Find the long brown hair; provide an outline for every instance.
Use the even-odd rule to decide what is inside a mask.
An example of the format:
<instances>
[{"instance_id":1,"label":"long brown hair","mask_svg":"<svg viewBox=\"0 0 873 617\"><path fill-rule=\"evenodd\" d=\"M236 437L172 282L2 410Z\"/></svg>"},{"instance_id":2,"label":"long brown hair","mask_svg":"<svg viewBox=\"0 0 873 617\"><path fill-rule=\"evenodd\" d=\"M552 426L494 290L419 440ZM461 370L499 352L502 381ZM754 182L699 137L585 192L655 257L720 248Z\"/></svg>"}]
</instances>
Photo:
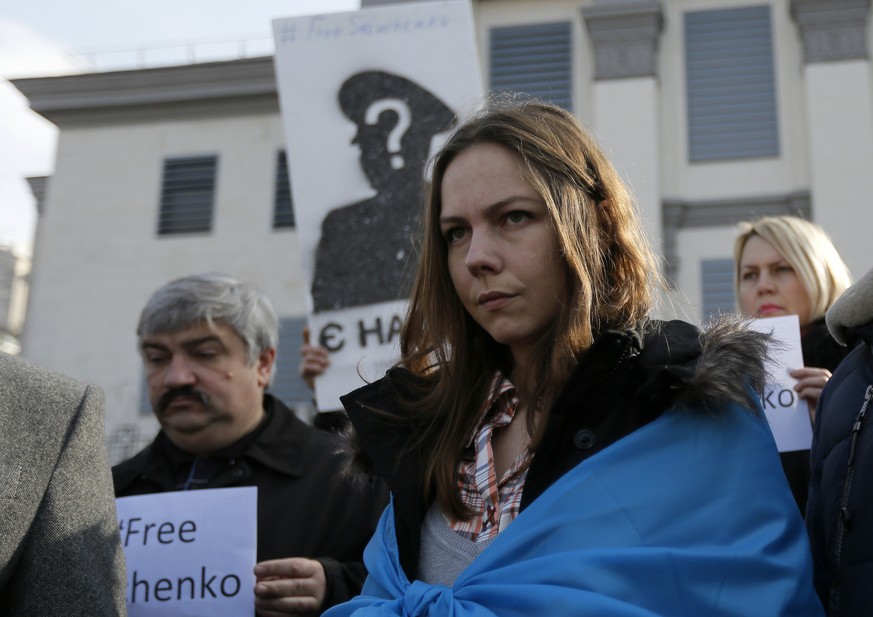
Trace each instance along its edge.
<instances>
[{"instance_id":1,"label":"long brown hair","mask_svg":"<svg viewBox=\"0 0 873 617\"><path fill-rule=\"evenodd\" d=\"M657 262L643 234L631 196L611 163L574 116L561 108L541 102L492 103L453 134L435 157L432 183L424 205L421 256L401 337L401 364L422 378L427 387L412 400L405 403L418 426L417 437L409 447L426 447L423 500L434 495L443 509L459 518L469 516L457 492L457 468L495 371L512 372L512 360L508 348L495 342L466 312L455 290L447 264L447 246L440 229L441 187L445 172L457 155L476 144L491 143L508 148L522 159L526 178L544 199L566 265L567 305L533 352L525 373L512 375L520 397L528 409L528 430L535 445L539 415L549 410L581 357L602 330L634 327L652 310L654 282L659 279Z\"/></svg>"}]
</instances>

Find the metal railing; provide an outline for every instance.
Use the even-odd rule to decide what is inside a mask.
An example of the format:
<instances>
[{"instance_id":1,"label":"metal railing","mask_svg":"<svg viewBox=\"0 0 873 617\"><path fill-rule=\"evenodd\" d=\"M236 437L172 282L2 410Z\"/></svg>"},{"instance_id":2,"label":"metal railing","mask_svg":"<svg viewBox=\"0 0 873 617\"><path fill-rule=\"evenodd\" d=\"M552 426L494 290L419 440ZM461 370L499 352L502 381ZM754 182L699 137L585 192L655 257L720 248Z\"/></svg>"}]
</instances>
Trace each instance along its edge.
<instances>
[{"instance_id":1,"label":"metal railing","mask_svg":"<svg viewBox=\"0 0 873 617\"><path fill-rule=\"evenodd\" d=\"M182 42L149 47L81 50L71 54L82 66L82 72L101 72L153 68L258 57L271 56L275 53L272 36L258 35L232 40L202 40L195 42Z\"/></svg>"}]
</instances>

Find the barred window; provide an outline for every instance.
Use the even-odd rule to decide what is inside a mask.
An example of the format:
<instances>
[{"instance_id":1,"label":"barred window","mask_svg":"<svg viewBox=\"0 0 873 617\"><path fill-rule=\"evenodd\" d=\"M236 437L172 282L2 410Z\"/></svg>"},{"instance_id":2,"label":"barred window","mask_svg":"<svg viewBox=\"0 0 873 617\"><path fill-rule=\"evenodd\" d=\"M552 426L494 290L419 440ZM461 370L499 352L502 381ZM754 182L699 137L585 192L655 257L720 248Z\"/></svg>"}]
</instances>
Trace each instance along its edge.
<instances>
[{"instance_id":1,"label":"barred window","mask_svg":"<svg viewBox=\"0 0 873 617\"><path fill-rule=\"evenodd\" d=\"M216 177L217 156L166 159L164 162L163 178L158 228L158 235L165 235L207 232L211 230Z\"/></svg>"},{"instance_id":2,"label":"barred window","mask_svg":"<svg viewBox=\"0 0 873 617\"><path fill-rule=\"evenodd\" d=\"M286 152L283 150L278 153L277 158L274 195L273 228L275 229L295 227L295 221L291 193L287 161Z\"/></svg>"},{"instance_id":3,"label":"barred window","mask_svg":"<svg viewBox=\"0 0 873 617\"><path fill-rule=\"evenodd\" d=\"M734 259L710 259L701 261L702 291L702 317L704 322L708 321L722 313L735 312L734 271Z\"/></svg>"},{"instance_id":4,"label":"barred window","mask_svg":"<svg viewBox=\"0 0 873 617\"><path fill-rule=\"evenodd\" d=\"M496 91L510 91L524 94L557 104L568 110L572 110L572 70L571 55L572 51L571 26L570 22L559 22L531 25L492 28L490 32L490 89Z\"/></svg>"},{"instance_id":5,"label":"barred window","mask_svg":"<svg viewBox=\"0 0 873 617\"><path fill-rule=\"evenodd\" d=\"M303 341L302 332L306 324L306 317L284 317L279 319L280 327L280 335L277 351L276 364L277 368L269 390L279 399L293 407L295 404L312 401L313 393L299 375L299 368L301 359L300 350Z\"/></svg>"},{"instance_id":6,"label":"barred window","mask_svg":"<svg viewBox=\"0 0 873 617\"><path fill-rule=\"evenodd\" d=\"M752 6L739 8L686 12L684 16L689 155L691 162L729 159L779 156L779 142L774 62L770 6Z\"/></svg>"}]
</instances>

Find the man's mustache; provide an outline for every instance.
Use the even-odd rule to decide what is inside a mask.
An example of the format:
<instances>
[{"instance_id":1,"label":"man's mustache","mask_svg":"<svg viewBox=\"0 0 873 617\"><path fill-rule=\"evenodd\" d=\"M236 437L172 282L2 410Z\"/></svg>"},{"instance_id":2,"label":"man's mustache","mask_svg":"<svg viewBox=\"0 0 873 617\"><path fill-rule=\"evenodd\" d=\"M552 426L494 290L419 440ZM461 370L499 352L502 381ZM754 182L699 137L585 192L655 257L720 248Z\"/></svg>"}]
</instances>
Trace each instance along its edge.
<instances>
[{"instance_id":1,"label":"man's mustache","mask_svg":"<svg viewBox=\"0 0 873 617\"><path fill-rule=\"evenodd\" d=\"M207 394L192 387L186 386L169 390L159 397L156 405L158 413L164 412L174 399L181 397L189 399L194 399L200 402L207 407L209 406L209 399Z\"/></svg>"}]
</instances>

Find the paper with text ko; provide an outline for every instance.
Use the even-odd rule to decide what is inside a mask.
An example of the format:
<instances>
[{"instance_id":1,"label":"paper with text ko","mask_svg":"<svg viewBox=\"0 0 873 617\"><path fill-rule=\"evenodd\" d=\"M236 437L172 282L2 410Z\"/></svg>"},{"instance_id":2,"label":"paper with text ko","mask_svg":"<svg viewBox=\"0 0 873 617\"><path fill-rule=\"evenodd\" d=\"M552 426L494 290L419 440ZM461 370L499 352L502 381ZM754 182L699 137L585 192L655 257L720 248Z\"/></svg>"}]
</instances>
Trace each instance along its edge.
<instances>
[{"instance_id":1,"label":"paper with text ko","mask_svg":"<svg viewBox=\"0 0 873 617\"><path fill-rule=\"evenodd\" d=\"M799 321L797 315L789 315L752 320L749 327L757 331L772 334L774 343L770 348L770 357L767 367L769 378L762 400L762 405L780 452L806 450L811 446L812 434L808 403L798 397L793 387L797 381L788 374L789 370L802 368L804 364L801 350Z\"/></svg>"}]
</instances>

